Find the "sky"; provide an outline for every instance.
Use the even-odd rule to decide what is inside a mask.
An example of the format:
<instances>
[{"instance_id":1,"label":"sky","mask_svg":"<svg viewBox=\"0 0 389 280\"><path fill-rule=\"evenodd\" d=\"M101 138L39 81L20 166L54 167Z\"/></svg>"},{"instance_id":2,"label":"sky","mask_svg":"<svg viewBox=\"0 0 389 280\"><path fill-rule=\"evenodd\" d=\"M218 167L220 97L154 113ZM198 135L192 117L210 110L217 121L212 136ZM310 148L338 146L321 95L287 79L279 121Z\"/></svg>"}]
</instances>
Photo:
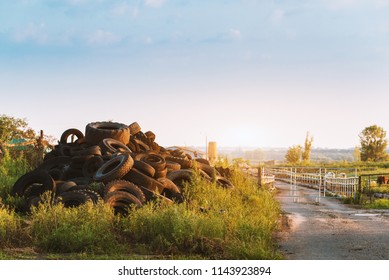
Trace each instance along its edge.
<instances>
[{"instance_id":1,"label":"sky","mask_svg":"<svg viewBox=\"0 0 389 280\"><path fill-rule=\"evenodd\" d=\"M144 132L150 130L156 134L156 142L163 146L182 145L204 146L207 141L216 141L218 146L257 147L287 147L303 143L307 132L314 137L313 146L324 148L352 148L359 144L358 134L366 127L375 124L389 131L389 0L196 0L15 0L0 2L0 114L26 119L31 128L57 138L68 128L77 128L84 132L86 124L97 121L113 121L128 124L137 121Z\"/></svg>"}]
</instances>

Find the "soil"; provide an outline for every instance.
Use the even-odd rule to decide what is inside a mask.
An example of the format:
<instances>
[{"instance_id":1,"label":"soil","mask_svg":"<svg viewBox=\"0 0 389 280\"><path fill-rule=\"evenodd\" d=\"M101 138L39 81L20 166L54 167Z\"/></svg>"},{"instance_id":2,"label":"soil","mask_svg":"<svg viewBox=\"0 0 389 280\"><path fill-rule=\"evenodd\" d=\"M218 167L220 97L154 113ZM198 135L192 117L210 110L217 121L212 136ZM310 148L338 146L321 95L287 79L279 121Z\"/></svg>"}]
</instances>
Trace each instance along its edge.
<instances>
[{"instance_id":1,"label":"soil","mask_svg":"<svg viewBox=\"0 0 389 280\"><path fill-rule=\"evenodd\" d=\"M280 250L285 259L296 260L389 260L389 210L370 210L358 208L351 205L343 204L336 198L326 196L318 198L318 190L276 182L277 198L280 201L283 213L282 222L283 227L279 235Z\"/></svg>"}]
</instances>

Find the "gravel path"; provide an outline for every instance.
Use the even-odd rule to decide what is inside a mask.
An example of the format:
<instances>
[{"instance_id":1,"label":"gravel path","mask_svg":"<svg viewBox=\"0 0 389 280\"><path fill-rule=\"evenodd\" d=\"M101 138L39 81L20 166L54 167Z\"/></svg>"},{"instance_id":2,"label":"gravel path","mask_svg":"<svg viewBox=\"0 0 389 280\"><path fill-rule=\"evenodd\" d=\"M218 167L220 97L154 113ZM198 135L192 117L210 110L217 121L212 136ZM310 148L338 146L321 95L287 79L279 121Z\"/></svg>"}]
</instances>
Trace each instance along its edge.
<instances>
[{"instance_id":1,"label":"gravel path","mask_svg":"<svg viewBox=\"0 0 389 280\"><path fill-rule=\"evenodd\" d=\"M276 182L277 197L281 204L284 213L283 220L283 230L279 233L280 243L280 249L286 259L303 260L389 260L389 210L364 210L341 204L336 198L325 198L321 197L320 202L317 201L318 191L302 187L294 187L288 184Z\"/></svg>"}]
</instances>

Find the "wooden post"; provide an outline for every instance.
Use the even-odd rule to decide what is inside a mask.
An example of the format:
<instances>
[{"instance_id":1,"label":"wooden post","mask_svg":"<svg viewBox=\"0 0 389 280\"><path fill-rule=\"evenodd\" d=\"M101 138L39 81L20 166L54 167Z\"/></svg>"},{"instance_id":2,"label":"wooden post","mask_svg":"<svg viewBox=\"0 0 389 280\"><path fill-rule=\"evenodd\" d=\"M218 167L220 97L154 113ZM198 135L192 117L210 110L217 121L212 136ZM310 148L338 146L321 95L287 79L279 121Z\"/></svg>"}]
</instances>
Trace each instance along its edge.
<instances>
[{"instance_id":1,"label":"wooden post","mask_svg":"<svg viewBox=\"0 0 389 280\"><path fill-rule=\"evenodd\" d=\"M44 131L42 130L40 130L40 135L37 140L38 152L43 160L44 156Z\"/></svg>"},{"instance_id":2,"label":"wooden post","mask_svg":"<svg viewBox=\"0 0 389 280\"><path fill-rule=\"evenodd\" d=\"M262 187L262 183L263 171L260 165L258 168L258 186L261 187Z\"/></svg>"}]
</instances>

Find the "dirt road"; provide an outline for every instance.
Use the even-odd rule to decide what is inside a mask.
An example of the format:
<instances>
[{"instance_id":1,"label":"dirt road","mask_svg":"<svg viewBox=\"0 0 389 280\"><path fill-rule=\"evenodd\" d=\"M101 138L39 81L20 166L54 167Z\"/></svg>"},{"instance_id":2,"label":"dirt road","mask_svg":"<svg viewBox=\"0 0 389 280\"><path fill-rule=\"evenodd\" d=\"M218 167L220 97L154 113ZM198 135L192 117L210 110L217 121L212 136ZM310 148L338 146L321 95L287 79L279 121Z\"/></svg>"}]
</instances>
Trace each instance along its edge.
<instances>
[{"instance_id":1,"label":"dirt road","mask_svg":"<svg viewBox=\"0 0 389 280\"><path fill-rule=\"evenodd\" d=\"M318 191L302 187L294 187L288 184L276 182L277 197L281 203L284 214L284 229L280 234L280 249L286 259L303 260L389 260L389 210L364 210L341 204L337 199L321 197L320 202L317 201Z\"/></svg>"}]
</instances>

